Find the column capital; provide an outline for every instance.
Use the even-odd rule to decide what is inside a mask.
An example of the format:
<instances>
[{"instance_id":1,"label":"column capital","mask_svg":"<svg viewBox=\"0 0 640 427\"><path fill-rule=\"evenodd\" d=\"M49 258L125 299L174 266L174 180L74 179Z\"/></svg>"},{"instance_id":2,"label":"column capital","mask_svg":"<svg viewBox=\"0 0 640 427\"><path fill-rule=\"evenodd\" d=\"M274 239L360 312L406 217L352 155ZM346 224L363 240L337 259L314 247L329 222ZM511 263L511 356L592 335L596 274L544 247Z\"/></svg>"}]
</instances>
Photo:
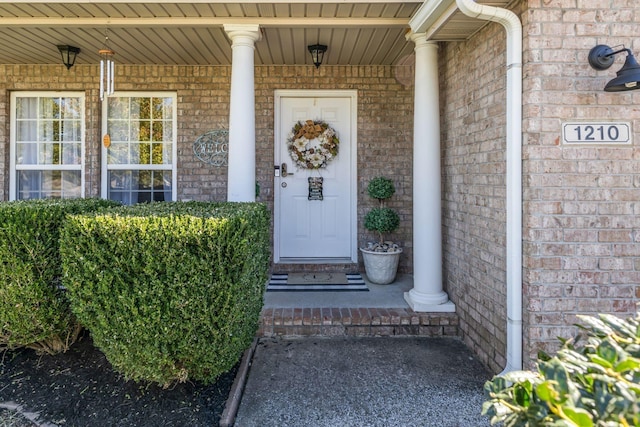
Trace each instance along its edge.
<instances>
[{"instance_id":1,"label":"column capital","mask_svg":"<svg viewBox=\"0 0 640 427\"><path fill-rule=\"evenodd\" d=\"M261 40L262 33L259 24L225 24L223 26L224 30L231 40L233 45L244 44L248 45L252 47L255 42Z\"/></svg>"},{"instance_id":2,"label":"column capital","mask_svg":"<svg viewBox=\"0 0 640 427\"><path fill-rule=\"evenodd\" d=\"M426 33L416 33L410 30L405 37L407 41L411 41L418 46L422 46L429 45L434 46L438 49L438 42L429 40L428 41Z\"/></svg>"}]
</instances>

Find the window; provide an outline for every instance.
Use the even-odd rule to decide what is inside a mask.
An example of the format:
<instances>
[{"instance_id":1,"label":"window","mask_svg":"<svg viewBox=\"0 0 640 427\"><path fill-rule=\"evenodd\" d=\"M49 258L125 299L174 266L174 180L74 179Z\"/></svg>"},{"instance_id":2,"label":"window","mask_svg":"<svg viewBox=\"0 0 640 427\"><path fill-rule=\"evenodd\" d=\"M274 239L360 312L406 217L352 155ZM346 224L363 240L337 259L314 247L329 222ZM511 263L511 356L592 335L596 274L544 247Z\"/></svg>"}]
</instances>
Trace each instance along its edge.
<instances>
[{"instance_id":1,"label":"window","mask_svg":"<svg viewBox=\"0 0 640 427\"><path fill-rule=\"evenodd\" d=\"M104 104L103 129L107 130L103 138L102 194L104 198L120 201L125 204L156 201L172 201L176 199L176 160L177 154L175 133L177 117L175 106L177 96L164 94L126 93L106 98Z\"/></svg>"},{"instance_id":2,"label":"window","mask_svg":"<svg viewBox=\"0 0 640 427\"><path fill-rule=\"evenodd\" d=\"M16 200L51 198L76 198L84 196L84 95L77 93L47 92L13 92L11 98L10 167L10 200Z\"/></svg>"}]
</instances>

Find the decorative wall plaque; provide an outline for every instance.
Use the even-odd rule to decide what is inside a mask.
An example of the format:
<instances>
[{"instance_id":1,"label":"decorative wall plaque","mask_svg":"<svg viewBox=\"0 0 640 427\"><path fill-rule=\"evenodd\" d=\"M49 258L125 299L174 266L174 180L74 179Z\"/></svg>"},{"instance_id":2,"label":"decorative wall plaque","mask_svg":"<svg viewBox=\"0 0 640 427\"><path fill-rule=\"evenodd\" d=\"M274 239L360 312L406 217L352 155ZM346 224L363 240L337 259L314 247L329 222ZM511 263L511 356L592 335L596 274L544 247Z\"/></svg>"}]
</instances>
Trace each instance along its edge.
<instances>
[{"instance_id":1,"label":"decorative wall plaque","mask_svg":"<svg viewBox=\"0 0 640 427\"><path fill-rule=\"evenodd\" d=\"M309 177L308 180L309 189L308 192L308 200L323 200L323 177Z\"/></svg>"},{"instance_id":2,"label":"decorative wall plaque","mask_svg":"<svg viewBox=\"0 0 640 427\"><path fill-rule=\"evenodd\" d=\"M227 164L228 152L228 130L212 130L203 134L197 138L193 145L193 150L196 157L203 162L216 166L222 166Z\"/></svg>"}]
</instances>

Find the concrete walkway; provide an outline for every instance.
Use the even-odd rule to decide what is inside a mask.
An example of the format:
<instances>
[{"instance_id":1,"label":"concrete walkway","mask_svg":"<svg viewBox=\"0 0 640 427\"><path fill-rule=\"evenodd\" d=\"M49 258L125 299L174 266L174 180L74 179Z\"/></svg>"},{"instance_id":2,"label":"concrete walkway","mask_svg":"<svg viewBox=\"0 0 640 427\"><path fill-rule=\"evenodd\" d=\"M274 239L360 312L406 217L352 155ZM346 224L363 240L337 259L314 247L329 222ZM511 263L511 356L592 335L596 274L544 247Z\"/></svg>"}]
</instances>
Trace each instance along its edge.
<instances>
[{"instance_id":1,"label":"concrete walkway","mask_svg":"<svg viewBox=\"0 0 640 427\"><path fill-rule=\"evenodd\" d=\"M235 427L306 427L375 426L386 427L401 426L474 427L489 426L489 419L480 415L483 400L483 383L492 377L458 338L395 337L347 337L331 338L307 337L298 339L263 338L258 342L235 420Z\"/></svg>"}]
</instances>

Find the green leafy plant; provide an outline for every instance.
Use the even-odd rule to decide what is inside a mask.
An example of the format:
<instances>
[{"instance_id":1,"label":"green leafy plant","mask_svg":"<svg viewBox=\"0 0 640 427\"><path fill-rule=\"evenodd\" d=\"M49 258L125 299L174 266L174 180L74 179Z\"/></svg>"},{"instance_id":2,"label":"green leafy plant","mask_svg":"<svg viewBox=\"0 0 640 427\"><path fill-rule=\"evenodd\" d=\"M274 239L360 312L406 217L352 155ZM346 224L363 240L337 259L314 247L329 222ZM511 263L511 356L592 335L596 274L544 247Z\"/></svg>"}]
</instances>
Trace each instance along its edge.
<instances>
[{"instance_id":1,"label":"green leafy plant","mask_svg":"<svg viewBox=\"0 0 640 427\"><path fill-rule=\"evenodd\" d=\"M483 406L483 414L490 416L492 425L500 423L507 427L523 426L604 427L615 427L640 426L640 315L624 321L612 315L602 314L598 317L578 316L585 325L577 325L588 338L583 345L578 346L578 340L562 340L563 346L554 357L539 353L537 371L519 371L497 376L485 384L485 391L488 397Z\"/></svg>"},{"instance_id":2,"label":"green leafy plant","mask_svg":"<svg viewBox=\"0 0 640 427\"><path fill-rule=\"evenodd\" d=\"M378 233L379 241L380 246L385 242L385 234L393 232L399 227L400 221L398 213L394 210L385 206L385 202L395 193L395 187L393 183L390 179L381 176L375 178L370 181L367 188L367 192L370 197L378 200L379 206L373 209L367 213L364 219L364 227L368 230L373 231Z\"/></svg>"},{"instance_id":3,"label":"green leafy plant","mask_svg":"<svg viewBox=\"0 0 640 427\"><path fill-rule=\"evenodd\" d=\"M68 301L60 285L62 273L59 246L60 229L67 215L98 210L119 205L118 203L94 199L76 199L72 200L37 200L0 203L0 348L10 348L27 347L43 353L54 354L66 351L77 338L81 328L71 312Z\"/></svg>"},{"instance_id":4,"label":"green leafy plant","mask_svg":"<svg viewBox=\"0 0 640 427\"><path fill-rule=\"evenodd\" d=\"M188 202L137 205L94 215L77 215L69 218L62 231L63 282L68 291L73 311L82 324L90 331L95 344L105 355L114 368L130 379L155 382L165 386L188 380L211 382L236 364L244 350L249 347L257 330L269 265L269 213L264 205L256 203L216 203Z\"/></svg>"}]
</instances>

